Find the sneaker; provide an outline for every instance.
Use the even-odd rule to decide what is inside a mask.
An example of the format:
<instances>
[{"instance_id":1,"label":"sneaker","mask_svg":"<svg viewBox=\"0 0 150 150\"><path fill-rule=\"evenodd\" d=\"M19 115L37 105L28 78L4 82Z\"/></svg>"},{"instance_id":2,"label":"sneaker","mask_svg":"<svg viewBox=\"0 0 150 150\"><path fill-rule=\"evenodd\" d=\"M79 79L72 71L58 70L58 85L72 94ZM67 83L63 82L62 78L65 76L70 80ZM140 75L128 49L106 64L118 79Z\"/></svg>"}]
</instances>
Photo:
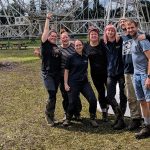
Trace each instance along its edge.
<instances>
[{"instance_id":1,"label":"sneaker","mask_svg":"<svg viewBox=\"0 0 150 150\"><path fill-rule=\"evenodd\" d=\"M128 130L131 131L138 129L141 125L141 119L132 119L128 127Z\"/></svg>"},{"instance_id":2,"label":"sneaker","mask_svg":"<svg viewBox=\"0 0 150 150\"><path fill-rule=\"evenodd\" d=\"M150 137L150 125L148 126L144 126L141 130L140 132L136 133L135 134L136 139L143 139L149 137Z\"/></svg>"},{"instance_id":3,"label":"sneaker","mask_svg":"<svg viewBox=\"0 0 150 150\"><path fill-rule=\"evenodd\" d=\"M63 127L64 126L66 127L70 125L70 120L66 119L63 123Z\"/></svg>"},{"instance_id":4,"label":"sneaker","mask_svg":"<svg viewBox=\"0 0 150 150\"><path fill-rule=\"evenodd\" d=\"M97 128L99 126L95 119L91 119L90 122L93 127Z\"/></svg>"},{"instance_id":5,"label":"sneaker","mask_svg":"<svg viewBox=\"0 0 150 150\"><path fill-rule=\"evenodd\" d=\"M48 115L47 114L45 118L46 119L48 126L49 124L52 128L55 124L53 118L52 118Z\"/></svg>"},{"instance_id":6,"label":"sneaker","mask_svg":"<svg viewBox=\"0 0 150 150\"><path fill-rule=\"evenodd\" d=\"M64 122L66 120L66 116L65 114L62 120Z\"/></svg>"},{"instance_id":7,"label":"sneaker","mask_svg":"<svg viewBox=\"0 0 150 150\"><path fill-rule=\"evenodd\" d=\"M118 123L114 125L113 128L115 130L120 130L126 127L126 126L123 119L120 119L116 122Z\"/></svg>"},{"instance_id":8,"label":"sneaker","mask_svg":"<svg viewBox=\"0 0 150 150\"><path fill-rule=\"evenodd\" d=\"M55 125L60 123L59 122L56 118L55 118L53 118L53 121Z\"/></svg>"},{"instance_id":9,"label":"sneaker","mask_svg":"<svg viewBox=\"0 0 150 150\"><path fill-rule=\"evenodd\" d=\"M106 112L102 112L102 121L104 122L108 122L108 113Z\"/></svg>"}]
</instances>

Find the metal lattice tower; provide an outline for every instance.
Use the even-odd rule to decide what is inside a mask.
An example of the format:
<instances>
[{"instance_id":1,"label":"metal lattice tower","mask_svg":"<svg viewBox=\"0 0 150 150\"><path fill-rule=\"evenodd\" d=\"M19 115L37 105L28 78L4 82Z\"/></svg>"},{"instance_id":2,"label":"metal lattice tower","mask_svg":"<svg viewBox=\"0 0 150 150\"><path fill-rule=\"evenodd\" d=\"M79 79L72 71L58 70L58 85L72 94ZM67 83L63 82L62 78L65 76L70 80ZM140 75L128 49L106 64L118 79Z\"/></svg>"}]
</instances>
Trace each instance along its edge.
<instances>
[{"instance_id":1,"label":"metal lattice tower","mask_svg":"<svg viewBox=\"0 0 150 150\"><path fill-rule=\"evenodd\" d=\"M45 17L47 12L52 12L54 17L50 24L54 28L58 31L63 28L67 29L71 34L86 34L87 30L90 25L94 25L98 27L102 34L104 26L110 22L117 24L120 17L127 17L136 19L139 21L141 29L145 31L149 31L150 27L150 23L147 21L142 8L146 10L147 15L147 20L150 20L150 16L146 2L141 5L140 0L0 0L0 38L22 38L29 37L27 38L38 37L41 35L45 21Z\"/></svg>"}]
</instances>

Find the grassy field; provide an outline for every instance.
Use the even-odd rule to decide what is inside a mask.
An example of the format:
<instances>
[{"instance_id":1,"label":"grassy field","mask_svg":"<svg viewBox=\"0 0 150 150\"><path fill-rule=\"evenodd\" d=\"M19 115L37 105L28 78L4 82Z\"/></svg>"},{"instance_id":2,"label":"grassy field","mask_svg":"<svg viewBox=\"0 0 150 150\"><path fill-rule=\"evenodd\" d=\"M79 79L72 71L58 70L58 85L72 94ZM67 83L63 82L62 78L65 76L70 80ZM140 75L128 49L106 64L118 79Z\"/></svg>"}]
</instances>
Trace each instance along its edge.
<instances>
[{"instance_id":1,"label":"grassy field","mask_svg":"<svg viewBox=\"0 0 150 150\"><path fill-rule=\"evenodd\" d=\"M150 146L150 139L138 140L134 139L134 132L128 132L127 130L115 131L111 130L111 122L105 123L101 122L101 114L97 112L98 121L100 125L99 127L95 129L90 126L89 121L88 108L88 104L82 96L82 100L83 108L82 113L83 119L83 123L73 123L72 127L65 128L61 125L54 127L49 127L46 122L44 114L45 104L47 97L46 91L43 86L40 75L40 59L33 57L33 49L29 49L27 50L0 50L0 62L4 62L2 64L7 64L5 68L1 64L0 71L0 150L149 150ZM56 116L60 121L63 117L62 98L60 92L58 92L57 99Z\"/></svg>"}]
</instances>

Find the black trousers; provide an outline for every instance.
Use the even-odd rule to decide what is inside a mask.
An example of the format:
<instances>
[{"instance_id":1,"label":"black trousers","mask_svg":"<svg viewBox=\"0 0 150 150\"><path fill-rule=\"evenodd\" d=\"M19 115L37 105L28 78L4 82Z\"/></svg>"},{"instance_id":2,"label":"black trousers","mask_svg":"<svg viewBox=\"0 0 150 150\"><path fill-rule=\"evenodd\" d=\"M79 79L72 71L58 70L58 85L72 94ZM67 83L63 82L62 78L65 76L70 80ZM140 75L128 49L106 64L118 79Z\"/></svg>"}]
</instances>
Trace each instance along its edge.
<instances>
[{"instance_id":1,"label":"black trousers","mask_svg":"<svg viewBox=\"0 0 150 150\"><path fill-rule=\"evenodd\" d=\"M89 104L89 109L90 117L94 119L96 117L97 101L93 90L89 82L88 81L86 82L82 82L72 85L68 84L70 85L70 91L68 93L69 100L69 104L68 108L67 113L71 118L76 108L76 105L79 103L76 101L80 100L78 98L81 92L83 95L87 100Z\"/></svg>"},{"instance_id":2,"label":"black trousers","mask_svg":"<svg viewBox=\"0 0 150 150\"><path fill-rule=\"evenodd\" d=\"M56 95L60 81L60 74L58 74L52 75L46 72L42 72L43 81L48 93L49 97L47 102L46 107L45 113L50 116L53 117L54 117L55 108L56 102Z\"/></svg>"},{"instance_id":3,"label":"black trousers","mask_svg":"<svg viewBox=\"0 0 150 150\"><path fill-rule=\"evenodd\" d=\"M124 115L124 114L126 110L127 103L127 99L124 93L125 83L125 79L123 74L122 76L110 77L107 78L107 98L110 105L112 106L113 110L115 110L115 108L119 106L121 110L123 115ZM120 100L120 104L118 104L115 98L116 92L116 87L118 81L119 87L119 92Z\"/></svg>"},{"instance_id":4,"label":"black trousers","mask_svg":"<svg viewBox=\"0 0 150 150\"><path fill-rule=\"evenodd\" d=\"M64 77L61 77L60 82L60 89L63 99L62 103L64 111L65 111L66 114L67 112L68 107L69 103L69 100L67 91L65 91L64 84ZM82 106L81 101L79 96L78 95L76 102L77 102L76 107L74 110L73 114L76 116L79 116L82 109Z\"/></svg>"},{"instance_id":5,"label":"black trousers","mask_svg":"<svg viewBox=\"0 0 150 150\"><path fill-rule=\"evenodd\" d=\"M107 78L107 74L97 74L91 73L91 75L94 85L95 86L98 93L98 98L100 106L102 110L102 111L107 109L107 100L105 95L106 93L106 88Z\"/></svg>"}]
</instances>

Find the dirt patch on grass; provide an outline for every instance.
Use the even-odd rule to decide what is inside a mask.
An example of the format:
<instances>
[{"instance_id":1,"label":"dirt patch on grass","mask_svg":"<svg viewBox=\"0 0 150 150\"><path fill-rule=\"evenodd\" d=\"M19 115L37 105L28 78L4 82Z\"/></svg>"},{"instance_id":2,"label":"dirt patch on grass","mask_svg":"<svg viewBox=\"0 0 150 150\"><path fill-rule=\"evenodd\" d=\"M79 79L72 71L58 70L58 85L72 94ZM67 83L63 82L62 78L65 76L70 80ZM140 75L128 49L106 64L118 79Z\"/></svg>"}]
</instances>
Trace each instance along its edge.
<instances>
[{"instance_id":1,"label":"dirt patch on grass","mask_svg":"<svg viewBox=\"0 0 150 150\"><path fill-rule=\"evenodd\" d=\"M11 71L15 69L19 64L17 62L3 61L4 62L0 62L0 70L7 71Z\"/></svg>"}]
</instances>

